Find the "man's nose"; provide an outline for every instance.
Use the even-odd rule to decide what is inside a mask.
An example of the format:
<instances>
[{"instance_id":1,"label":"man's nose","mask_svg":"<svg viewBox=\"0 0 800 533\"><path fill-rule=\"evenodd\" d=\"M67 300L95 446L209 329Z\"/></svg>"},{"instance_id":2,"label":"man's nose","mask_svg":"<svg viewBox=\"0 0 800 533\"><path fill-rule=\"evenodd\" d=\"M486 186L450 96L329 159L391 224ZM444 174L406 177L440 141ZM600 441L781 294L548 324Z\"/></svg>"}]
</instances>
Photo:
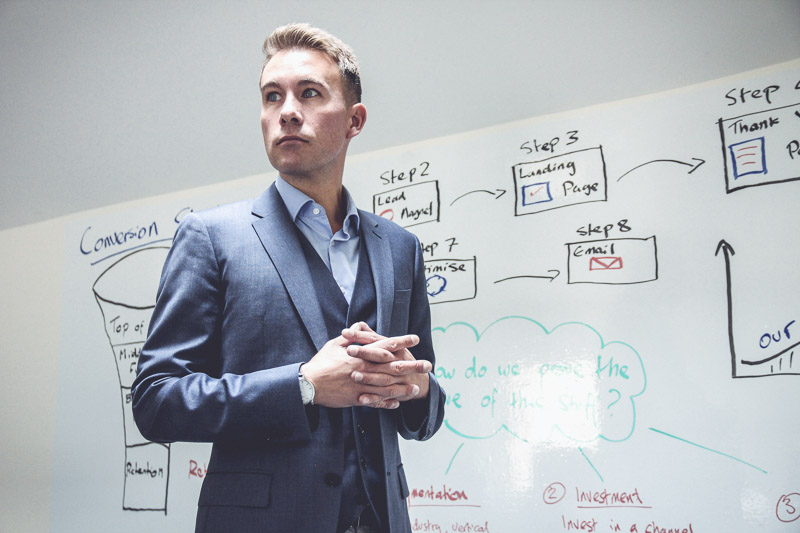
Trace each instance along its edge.
<instances>
[{"instance_id":1,"label":"man's nose","mask_svg":"<svg viewBox=\"0 0 800 533\"><path fill-rule=\"evenodd\" d=\"M288 96L284 101L281 111L280 118L281 124L286 124L290 122L298 124L302 123L302 116L300 112L297 100L292 96Z\"/></svg>"}]
</instances>

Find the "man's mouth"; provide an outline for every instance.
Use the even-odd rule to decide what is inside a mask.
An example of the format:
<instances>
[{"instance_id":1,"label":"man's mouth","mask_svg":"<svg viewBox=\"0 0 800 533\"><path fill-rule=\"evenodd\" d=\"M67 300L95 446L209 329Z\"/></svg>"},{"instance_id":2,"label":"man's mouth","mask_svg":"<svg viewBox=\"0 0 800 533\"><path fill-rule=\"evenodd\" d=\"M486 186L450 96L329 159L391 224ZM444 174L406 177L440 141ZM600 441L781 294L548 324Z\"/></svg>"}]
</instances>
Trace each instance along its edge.
<instances>
[{"instance_id":1,"label":"man's mouth","mask_svg":"<svg viewBox=\"0 0 800 533\"><path fill-rule=\"evenodd\" d=\"M307 142L306 140L301 137L297 136L286 136L281 138L280 138L277 144L278 145L285 144L283 143L290 142Z\"/></svg>"}]
</instances>

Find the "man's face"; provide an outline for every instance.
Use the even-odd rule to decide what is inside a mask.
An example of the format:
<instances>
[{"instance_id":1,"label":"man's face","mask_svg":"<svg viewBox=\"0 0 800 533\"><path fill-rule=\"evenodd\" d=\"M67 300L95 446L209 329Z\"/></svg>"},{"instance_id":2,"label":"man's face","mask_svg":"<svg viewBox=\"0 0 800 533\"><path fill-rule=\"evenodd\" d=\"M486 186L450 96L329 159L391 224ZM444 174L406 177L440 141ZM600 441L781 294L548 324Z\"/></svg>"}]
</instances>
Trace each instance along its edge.
<instances>
[{"instance_id":1,"label":"man's face","mask_svg":"<svg viewBox=\"0 0 800 533\"><path fill-rule=\"evenodd\" d=\"M265 146L271 164L287 179L322 178L338 174L340 180L349 139L360 132L366 115L355 110L364 108L361 104L347 105L340 71L335 61L323 52L307 49L292 49L276 53L263 69L260 82L262 100L261 123Z\"/></svg>"}]
</instances>

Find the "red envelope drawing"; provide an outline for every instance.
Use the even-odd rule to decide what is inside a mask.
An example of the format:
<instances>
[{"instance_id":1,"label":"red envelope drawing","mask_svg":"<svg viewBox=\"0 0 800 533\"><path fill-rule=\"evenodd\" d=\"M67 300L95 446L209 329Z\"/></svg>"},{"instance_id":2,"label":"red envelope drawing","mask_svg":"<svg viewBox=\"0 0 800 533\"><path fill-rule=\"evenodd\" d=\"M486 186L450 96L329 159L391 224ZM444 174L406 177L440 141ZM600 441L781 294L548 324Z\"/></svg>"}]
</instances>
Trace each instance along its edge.
<instances>
[{"instance_id":1,"label":"red envelope drawing","mask_svg":"<svg viewBox=\"0 0 800 533\"><path fill-rule=\"evenodd\" d=\"M600 257L590 257L589 270L617 270L623 268L622 257L614 256L604 256Z\"/></svg>"}]
</instances>

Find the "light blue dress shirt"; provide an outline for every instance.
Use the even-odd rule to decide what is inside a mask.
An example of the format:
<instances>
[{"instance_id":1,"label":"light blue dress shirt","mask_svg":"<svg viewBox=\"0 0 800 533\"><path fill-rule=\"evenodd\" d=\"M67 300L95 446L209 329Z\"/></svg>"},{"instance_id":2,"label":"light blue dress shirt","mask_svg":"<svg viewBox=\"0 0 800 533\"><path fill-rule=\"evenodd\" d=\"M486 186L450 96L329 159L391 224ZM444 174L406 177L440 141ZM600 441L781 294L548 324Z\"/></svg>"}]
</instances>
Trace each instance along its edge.
<instances>
[{"instance_id":1,"label":"light blue dress shirt","mask_svg":"<svg viewBox=\"0 0 800 533\"><path fill-rule=\"evenodd\" d=\"M346 203L346 212L342 228L333 235L325 209L311 198L278 176L276 183L277 189L293 221L322 259L338 284L348 303L351 299L358 267L360 239L359 235L360 219L354 202L346 189L343 189L343 199Z\"/></svg>"}]
</instances>

